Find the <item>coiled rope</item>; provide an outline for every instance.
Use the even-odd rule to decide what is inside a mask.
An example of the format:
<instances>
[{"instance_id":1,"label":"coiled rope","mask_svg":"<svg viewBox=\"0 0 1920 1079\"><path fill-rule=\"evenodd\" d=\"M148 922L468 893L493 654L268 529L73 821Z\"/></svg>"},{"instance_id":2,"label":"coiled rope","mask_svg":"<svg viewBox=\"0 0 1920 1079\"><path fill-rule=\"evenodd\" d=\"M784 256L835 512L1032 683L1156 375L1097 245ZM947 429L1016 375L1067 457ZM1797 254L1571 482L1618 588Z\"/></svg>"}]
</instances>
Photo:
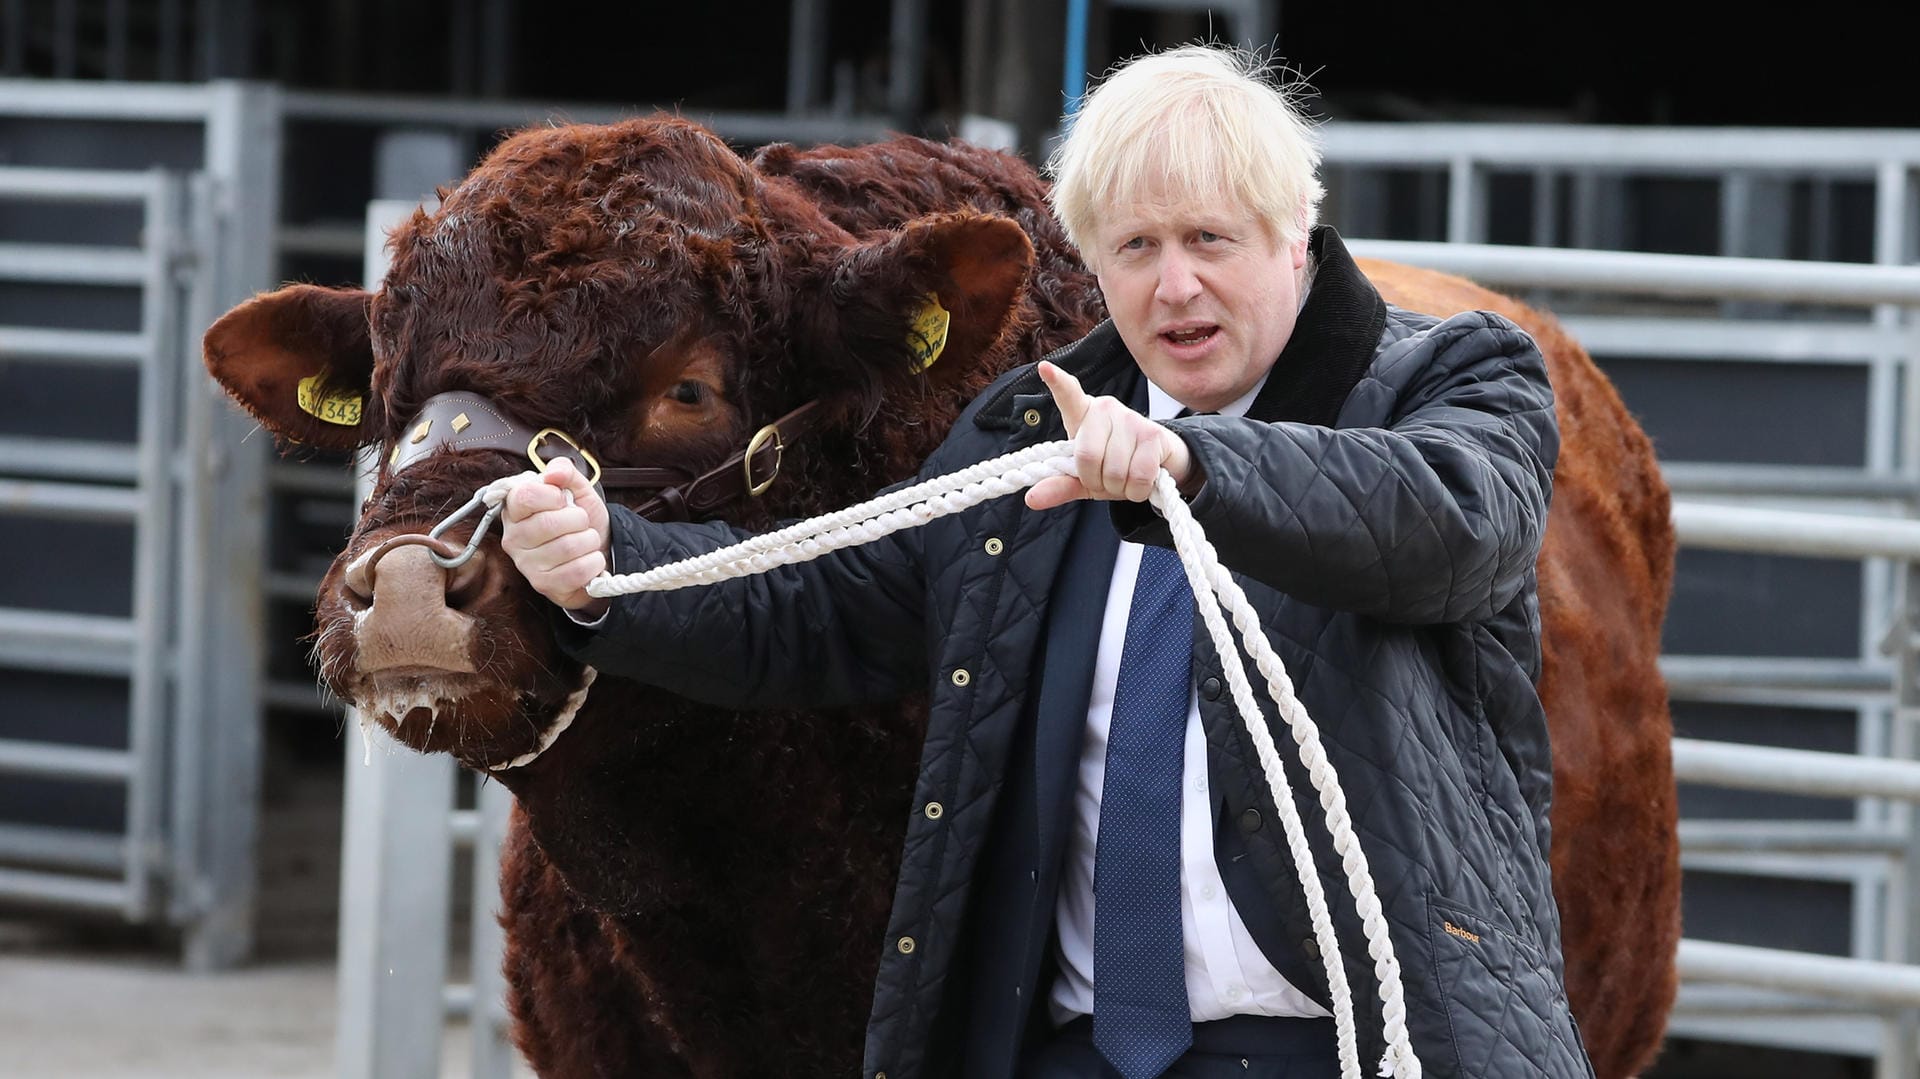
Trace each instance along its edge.
<instances>
[{"instance_id":1,"label":"coiled rope","mask_svg":"<svg viewBox=\"0 0 1920 1079\"><path fill-rule=\"evenodd\" d=\"M1313 722L1298 699L1282 663L1266 639L1253 606L1224 566L1179 494L1171 475L1162 469L1153 484L1149 502L1165 517L1208 634L1222 658L1238 654L1221 608L1223 601L1299 750L1299 756L1326 816L1327 828L1353 896L1379 987L1386 1051L1377 1074L1402 1079L1417 1079L1422 1073L1408 1036L1401 970L1366 857L1353 828L1344 793ZM597 599L715 583L817 558L834 550L866 543L1026 488L1050 476L1075 474L1071 441L1041 444L886 494L875 499L701 555L638 573L599 576L585 590ZM1343 1076L1359 1079L1358 1048L1351 991L1324 892L1276 745L1264 721L1243 664L1222 662L1233 699L1254 746L1283 825L1289 851L1304 893L1333 1001ZM538 474L524 473L489 484L474 499L496 508L513 485L538 481Z\"/></svg>"}]
</instances>

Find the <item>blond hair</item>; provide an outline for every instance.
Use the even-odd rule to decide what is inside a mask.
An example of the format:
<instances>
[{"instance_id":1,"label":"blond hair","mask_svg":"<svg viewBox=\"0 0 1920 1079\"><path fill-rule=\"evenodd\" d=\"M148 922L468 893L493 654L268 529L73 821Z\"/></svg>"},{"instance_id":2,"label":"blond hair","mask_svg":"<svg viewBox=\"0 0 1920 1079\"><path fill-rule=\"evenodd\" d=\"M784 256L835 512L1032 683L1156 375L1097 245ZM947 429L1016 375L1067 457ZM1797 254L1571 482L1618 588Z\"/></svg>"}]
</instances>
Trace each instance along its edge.
<instances>
[{"instance_id":1,"label":"blond hair","mask_svg":"<svg viewBox=\"0 0 1920 1079\"><path fill-rule=\"evenodd\" d=\"M1231 198L1264 222L1282 245L1294 243L1314 226L1324 189L1315 176L1321 157L1316 130L1296 106L1294 89L1270 82L1270 65L1246 50L1218 46L1192 45L1127 61L1112 70L1090 94L1047 166L1056 180L1049 199L1070 240L1090 259L1103 210L1153 200L1196 206Z\"/></svg>"}]
</instances>

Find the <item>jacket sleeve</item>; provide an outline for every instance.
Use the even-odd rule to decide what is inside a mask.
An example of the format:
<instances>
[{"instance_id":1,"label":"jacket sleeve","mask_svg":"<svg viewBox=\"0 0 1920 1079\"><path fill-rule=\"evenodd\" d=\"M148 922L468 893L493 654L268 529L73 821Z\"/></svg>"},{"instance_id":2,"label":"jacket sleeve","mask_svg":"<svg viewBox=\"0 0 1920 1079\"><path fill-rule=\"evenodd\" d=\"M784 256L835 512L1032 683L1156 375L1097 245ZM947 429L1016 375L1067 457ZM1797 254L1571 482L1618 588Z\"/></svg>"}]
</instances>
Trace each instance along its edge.
<instances>
[{"instance_id":1,"label":"jacket sleeve","mask_svg":"<svg viewBox=\"0 0 1920 1079\"><path fill-rule=\"evenodd\" d=\"M913 529L861 546L842 549L816 559L717 584L616 597L604 619L590 627L574 623L555 607L556 632L567 653L607 673L650 684L710 705L729 708L822 708L900 696L925 684L924 593ZM610 506L614 563L623 572L644 570L719 549L752 535L723 523L661 524L644 520L622 506Z\"/></svg>"},{"instance_id":2,"label":"jacket sleeve","mask_svg":"<svg viewBox=\"0 0 1920 1079\"><path fill-rule=\"evenodd\" d=\"M1402 623L1427 624L1486 619L1504 608L1530 579L1544 533L1559 438L1544 360L1530 336L1498 316L1480 312L1457 317L1433 329L1397 362L1420 362L1383 427L1343 428L1209 416L1172 421L1204 472L1204 484L1190 506L1225 566L1306 602ZM1115 524L1128 540L1172 546L1167 525L1144 504L1115 504Z\"/></svg>"}]
</instances>

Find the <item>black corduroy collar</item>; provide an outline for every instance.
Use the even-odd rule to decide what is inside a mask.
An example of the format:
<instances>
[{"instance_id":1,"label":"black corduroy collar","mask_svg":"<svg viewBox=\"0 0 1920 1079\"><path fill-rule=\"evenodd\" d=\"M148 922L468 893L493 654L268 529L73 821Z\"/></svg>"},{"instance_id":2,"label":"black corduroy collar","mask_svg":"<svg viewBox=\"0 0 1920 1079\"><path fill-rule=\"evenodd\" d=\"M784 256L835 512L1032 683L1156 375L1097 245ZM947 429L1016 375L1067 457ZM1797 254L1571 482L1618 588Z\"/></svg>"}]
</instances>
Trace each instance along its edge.
<instances>
[{"instance_id":1,"label":"black corduroy collar","mask_svg":"<svg viewBox=\"0 0 1920 1079\"><path fill-rule=\"evenodd\" d=\"M1309 251L1316 268L1307 301L1267 381L1246 415L1264 422L1293 421L1331 427L1350 392L1364 374L1378 348L1386 321L1386 303L1356 264L1333 228L1321 225L1310 236Z\"/></svg>"}]
</instances>

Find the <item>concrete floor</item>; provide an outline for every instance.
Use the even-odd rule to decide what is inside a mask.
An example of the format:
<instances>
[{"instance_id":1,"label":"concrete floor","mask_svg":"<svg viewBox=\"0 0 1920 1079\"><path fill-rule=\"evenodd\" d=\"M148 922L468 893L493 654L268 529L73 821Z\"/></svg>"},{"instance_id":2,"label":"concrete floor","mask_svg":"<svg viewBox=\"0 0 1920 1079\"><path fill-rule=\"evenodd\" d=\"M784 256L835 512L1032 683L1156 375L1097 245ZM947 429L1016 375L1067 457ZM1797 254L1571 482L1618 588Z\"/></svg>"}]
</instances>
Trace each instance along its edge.
<instances>
[{"instance_id":1,"label":"concrete floor","mask_svg":"<svg viewBox=\"0 0 1920 1079\"><path fill-rule=\"evenodd\" d=\"M112 945L36 942L23 946L0 928L0 1075L15 1079L325 1079L332 1076L335 977L331 963L313 959L280 962L217 975L192 975L182 972L174 955L156 949ZM450 1079L468 1074L470 1056L465 1023L448 1026L443 1042L441 1075Z\"/></svg>"}]
</instances>

